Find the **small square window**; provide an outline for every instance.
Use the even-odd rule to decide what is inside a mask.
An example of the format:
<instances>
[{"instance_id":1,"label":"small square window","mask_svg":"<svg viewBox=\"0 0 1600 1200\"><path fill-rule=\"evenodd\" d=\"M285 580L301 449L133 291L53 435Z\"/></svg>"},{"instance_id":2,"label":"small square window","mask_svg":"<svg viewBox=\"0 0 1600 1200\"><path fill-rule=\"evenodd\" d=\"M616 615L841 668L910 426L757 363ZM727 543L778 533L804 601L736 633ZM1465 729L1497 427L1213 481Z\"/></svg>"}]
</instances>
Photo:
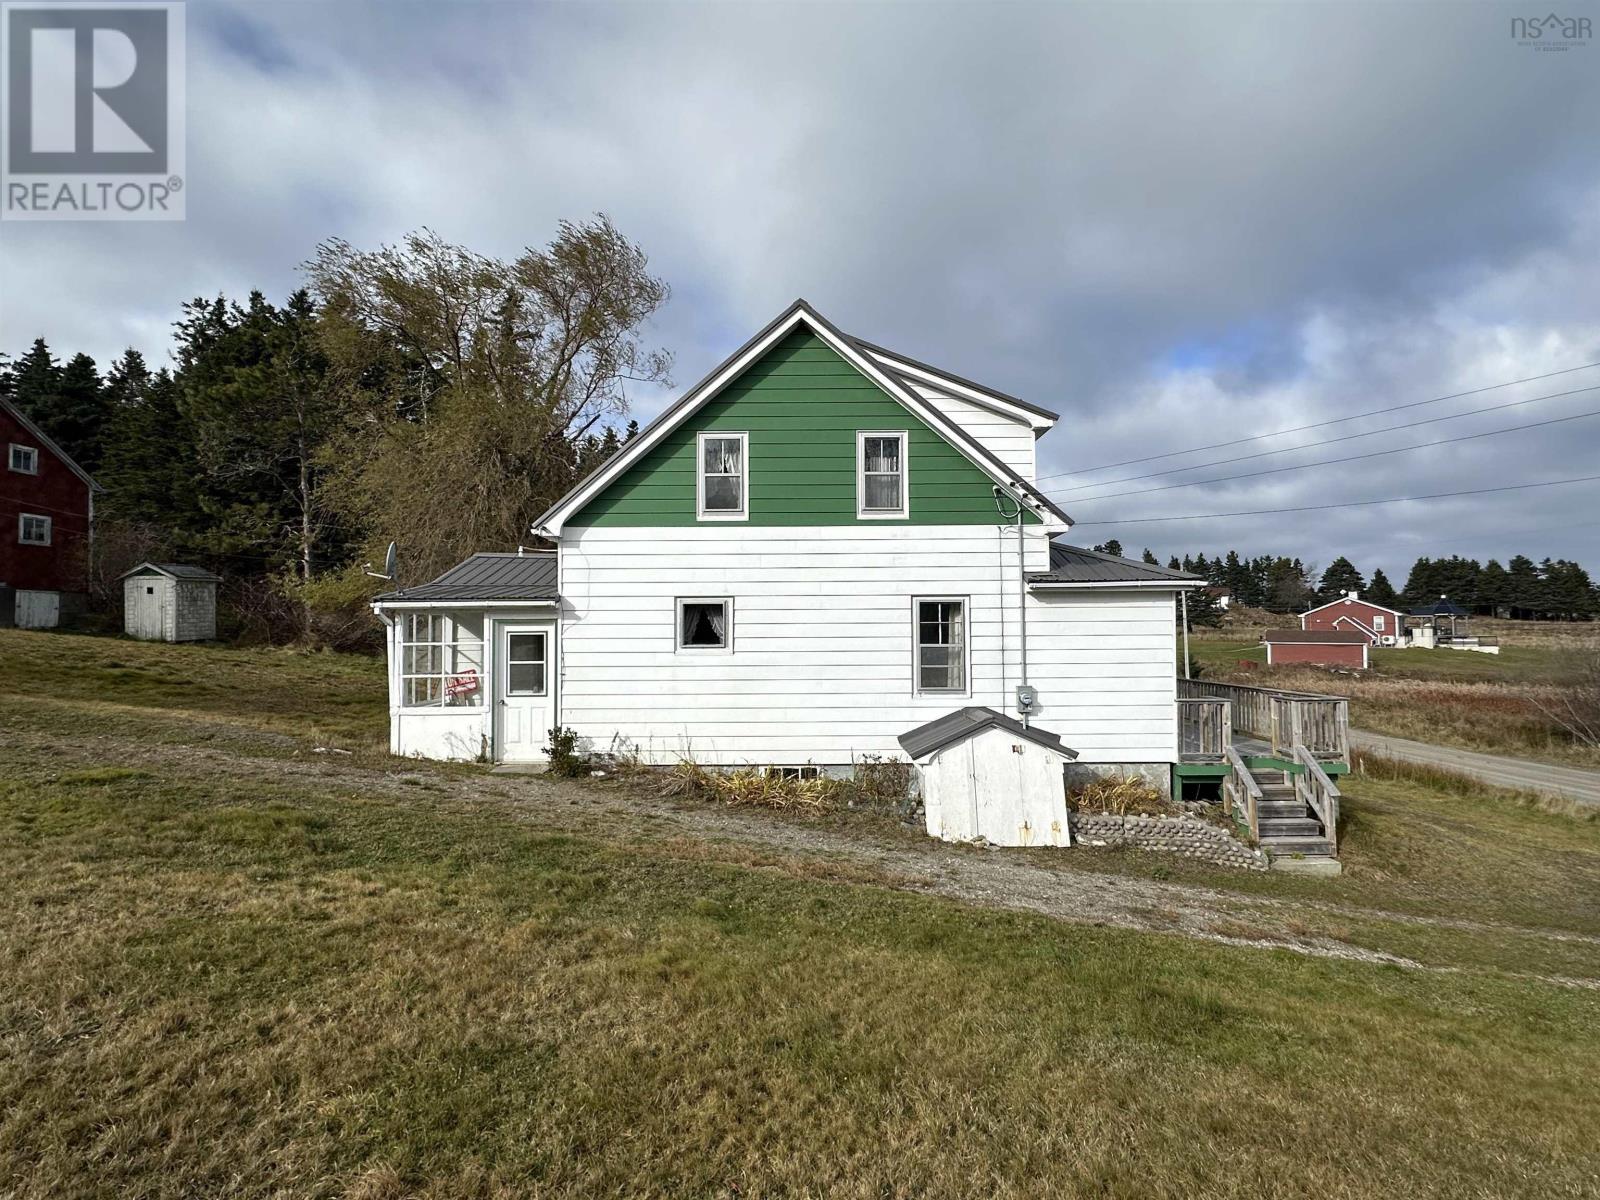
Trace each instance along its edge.
<instances>
[{"instance_id":1,"label":"small square window","mask_svg":"<svg viewBox=\"0 0 1600 1200\"><path fill-rule=\"evenodd\" d=\"M546 635L540 632L530 633L508 633L507 638L507 669L508 673L506 694L512 696L540 696L546 693L547 664Z\"/></svg>"},{"instance_id":2,"label":"small square window","mask_svg":"<svg viewBox=\"0 0 1600 1200\"><path fill-rule=\"evenodd\" d=\"M9 444L8 468L14 472L34 475L38 474L38 451L36 447L17 444Z\"/></svg>"},{"instance_id":3,"label":"small square window","mask_svg":"<svg viewBox=\"0 0 1600 1200\"><path fill-rule=\"evenodd\" d=\"M697 515L702 520L747 520L748 466L748 435L744 433L703 432L697 436Z\"/></svg>"},{"instance_id":4,"label":"small square window","mask_svg":"<svg viewBox=\"0 0 1600 1200\"><path fill-rule=\"evenodd\" d=\"M725 598L690 598L678 600L677 627L677 649L688 651L725 651L731 648L732 634L732 600Z\"/></svg>"},{"instance_id":5,"label":"small square window","mask_svg":"<svg viewBox=\"0 0 1600 1200\"><path fill-rule=\"evenodd\" d=\"M858 433L858 516L864 518L905 518L908 514L907 434L903 431L863 431Z\"/></svg>"},{"instance_id":6,"label":"small square window","mask_svg":"<svg viewBox=\"0 0 1600 1200\"><path fill-rule=\"evenodd\" d=\"M921 599L915 602L916 690L920 692L965 692L967 685L967 644L966 613L964 599Z\"/></svg>"},{"instance_id":7,"label":"small square window","mask_svg":"<svg viewBox=\"0 0 1600 1200\"><path fill-rule=\"evenodd\" d=\"M52 541L52 519L48 516L26 513L19 514L18 539L20 544L48 546Z\"/></svg>"},{"instance_id":8,"label":"small square window","mask_svg":"<svg viewBox=\"0 0 1600 1200\"><path fill-rule=\"evenodd\" d=\"M146 586L146 595L155 595L155 588L152 586Z\"/></svg>"}]
</instances>

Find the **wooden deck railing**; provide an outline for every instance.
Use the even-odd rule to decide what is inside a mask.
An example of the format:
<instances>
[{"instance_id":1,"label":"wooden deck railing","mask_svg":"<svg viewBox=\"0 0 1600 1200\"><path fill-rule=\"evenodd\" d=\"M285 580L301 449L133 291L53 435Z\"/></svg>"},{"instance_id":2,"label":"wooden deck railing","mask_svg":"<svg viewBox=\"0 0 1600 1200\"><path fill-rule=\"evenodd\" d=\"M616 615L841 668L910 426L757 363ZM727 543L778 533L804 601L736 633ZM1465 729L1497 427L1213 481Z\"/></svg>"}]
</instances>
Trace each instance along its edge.
<instances>
[{"instance_id":1,"label":"wooden deck railing","mask_svg":"<svg viewBox=\"0 0 1600 1200\"><path fill-rule=\"evenodd\" d=\"M1317 759L1349 762L1348 725L1348 700L1342 697L1296 692L1203 680L1179 679L1178 695L1181 700L1204 698L1227 700L1230 704L1232 729L1268 741L1274 755L1291 758L1297 745L1304 745Z\"/></svg>"},{"instance_id":2,"label":"wooden deck railing","mask_svg":"<svg viewBox=\"0 0 1600 1200\"><path fill-rule=\"evenodd\" d=\"M1179 757L1182 762L1222 762L1232 745L1230 705L1228 701L1211 697L1180 697L1178 701Z\"/></svg>"},{"instance_id":3,"label":"wooden deck railing","mask_svg":"<svg viewBox=\"0 0 1600 1200\"><path fill-rule=\"evenodd\" d=\"M1259 807L1262 800L1262 790L1235 749L1230 746L1225 756L1233 771L1223 779L1223 792L1224 812L1235 817L1248 830L1251 837L1258 840L1260 835L1259 818Z\"/></svg>"}]
</instances>

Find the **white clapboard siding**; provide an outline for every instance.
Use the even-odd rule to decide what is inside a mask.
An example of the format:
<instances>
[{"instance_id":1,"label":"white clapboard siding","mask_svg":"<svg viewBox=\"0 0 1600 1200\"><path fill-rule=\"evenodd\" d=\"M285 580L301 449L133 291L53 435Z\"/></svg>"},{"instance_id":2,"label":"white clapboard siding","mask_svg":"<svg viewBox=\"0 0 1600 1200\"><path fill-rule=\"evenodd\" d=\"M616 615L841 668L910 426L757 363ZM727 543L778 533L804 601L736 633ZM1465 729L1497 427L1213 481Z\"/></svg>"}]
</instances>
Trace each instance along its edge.
<instances>
[{"instance_id":1,"label":"white clapboard siding","mask_svg":"<svg viewBox=\"0 0 1600 1200\"><path fill-rule=\"evenodd\" d=\"M632 749L648 761L669 762L687 754L708 764L847 764L867 754L899 756L898 735L961 706L985 705L1010 713L1019 676L1018 569L1014 529L998 526L901 526L859 529L718 526L663 529L571 528L561 543L559 588L563 602L559 720L600 749ZM1035 723L1058 734L1087 762L1170 762L1175 755L1174 600L1169 592L1099 590L1028 596L1029 675L1042 703ZM961 693L917 694L914 689L913 597L960 596L968 600L970 686ZM676 650L676 598L730 596L734 603L731 653Z\"/></svg>"},{"instance_id":2,"label":"white clapboard siding","mask_svg":"<svg viewBox=\"0 0 1600 1200\"><path fill-rule=\"evenodd\" d=\"M956 424L1025 480L1032 482L1035 477L1036 436L1028 421L1015 419L920 383L913 383L916 393Z\"/></svg>"}]
</instances>

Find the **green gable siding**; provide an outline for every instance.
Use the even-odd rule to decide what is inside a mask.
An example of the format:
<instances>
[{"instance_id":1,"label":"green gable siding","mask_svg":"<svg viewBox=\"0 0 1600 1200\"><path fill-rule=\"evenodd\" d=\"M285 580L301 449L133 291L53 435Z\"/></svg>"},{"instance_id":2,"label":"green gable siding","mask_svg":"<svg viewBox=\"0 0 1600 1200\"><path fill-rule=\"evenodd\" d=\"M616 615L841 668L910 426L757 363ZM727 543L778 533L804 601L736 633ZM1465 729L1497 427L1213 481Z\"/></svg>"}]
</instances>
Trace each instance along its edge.
<instances>
[{"instance_id":1,"label":"green gable siding","mask_svg":"<svg viewBox=\"0 0 1600 1200\"><path fill-rule=\"evenodd\" d=\"M810 332L797 330L779 343L569 520L577 526L671 526L696 524L696 434L705 431L747 432L749 447L749 521L738 524L774 526L907 523L881 520L861 521L856 514L856 435L859 430L907 430L910 483L910 524L999 524L991 480L960 452Z\"/></svg>"}]
</instances>

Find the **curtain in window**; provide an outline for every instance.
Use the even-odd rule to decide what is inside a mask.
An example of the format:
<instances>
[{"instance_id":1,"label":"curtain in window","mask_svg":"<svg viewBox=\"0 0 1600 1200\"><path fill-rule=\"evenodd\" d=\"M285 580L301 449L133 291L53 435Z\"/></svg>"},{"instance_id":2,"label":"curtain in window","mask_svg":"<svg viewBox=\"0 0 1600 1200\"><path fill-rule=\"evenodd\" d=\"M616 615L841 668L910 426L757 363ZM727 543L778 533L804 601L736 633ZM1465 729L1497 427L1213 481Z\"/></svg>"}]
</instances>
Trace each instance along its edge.
<instances>
[{"instance_id":1,"label":"curtain in window","mask_svg":"<svg viewBox=\"0 0 1600 1200\"><path fill-rule=\"evenodd\" d=\"M723 605L707 606L706 615L718 645L726 645L726 611Z\"/></svg>"},{"instance_id":2,"label":"curtain in window","mask_svg":"<svg viewBox=\"0 0 1600 1200\"><path fill-rule=\"evenodd\" d=\"M899 436L891 437L865 437L863 446L864 508L870 510L896 511L902 507L902 443Z\"/></svg>"}]
</instances>

